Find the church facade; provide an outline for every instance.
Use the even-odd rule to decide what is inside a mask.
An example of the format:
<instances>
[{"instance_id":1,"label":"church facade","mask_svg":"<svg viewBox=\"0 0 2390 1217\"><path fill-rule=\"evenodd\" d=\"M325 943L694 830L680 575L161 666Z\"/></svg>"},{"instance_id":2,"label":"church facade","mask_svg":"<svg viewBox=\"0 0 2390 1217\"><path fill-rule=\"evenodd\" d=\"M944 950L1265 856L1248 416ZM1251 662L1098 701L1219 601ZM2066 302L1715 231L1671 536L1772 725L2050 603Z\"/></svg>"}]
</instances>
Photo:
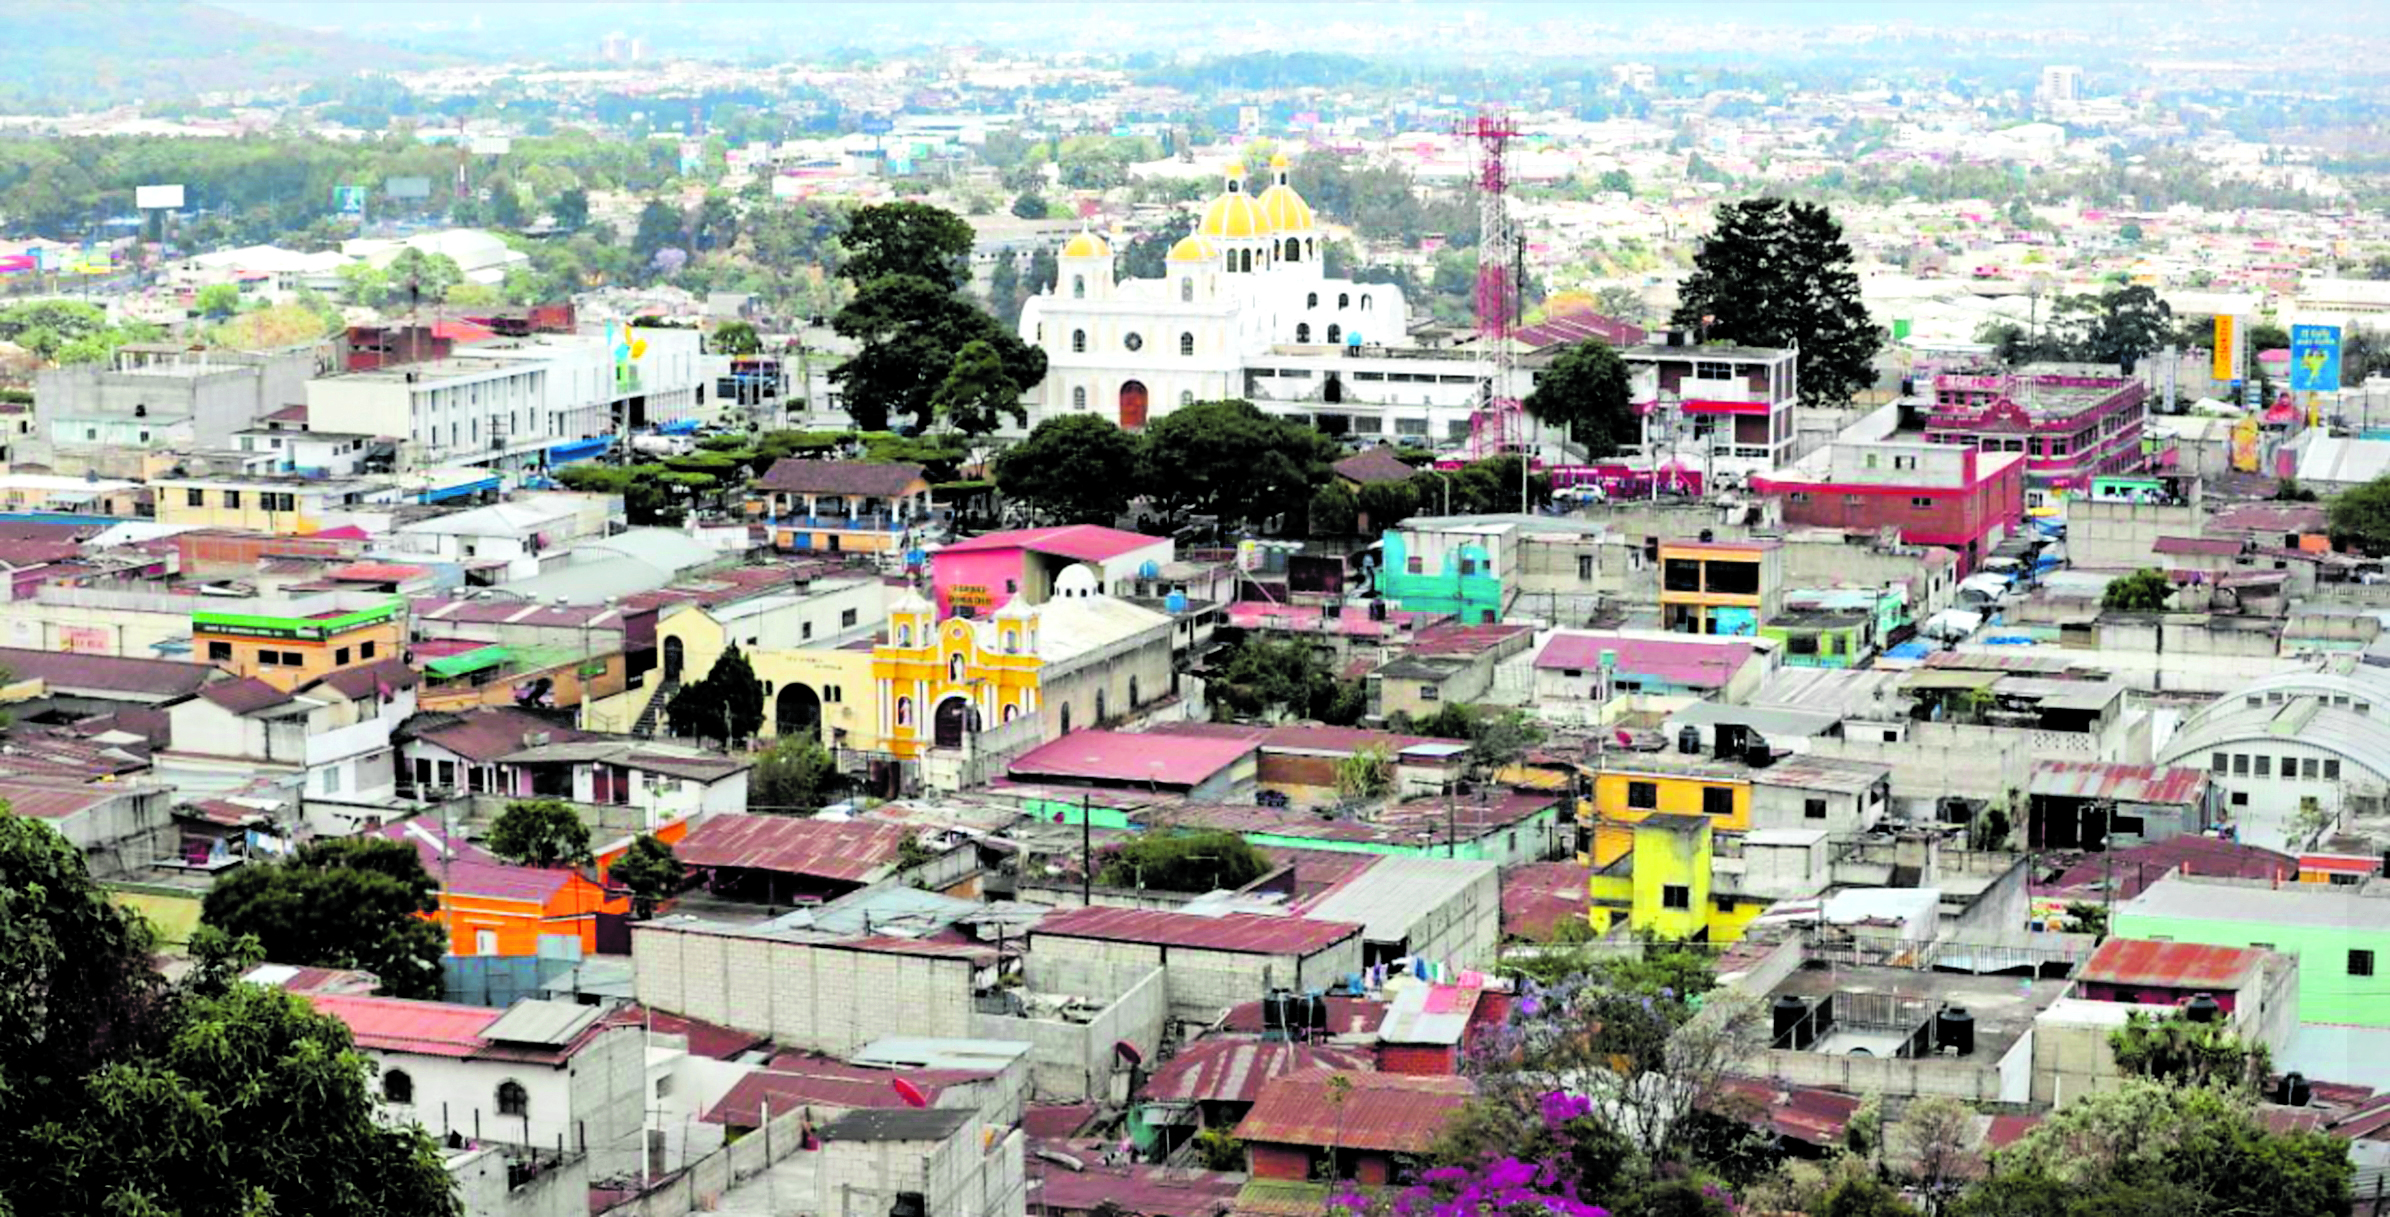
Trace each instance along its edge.
<instances>
[{"instance_id":1,"label":"church facade","mask_svg":"<svg viewBox=\"0 0 2390 1217\"><path fill-rule=\"evenodd\" d=\"M1398 287L1328 278L1322 258L1323 238L1310 207L1288 183L1288 162L1282 154L1271 162L1267 187L1249 192L1241 164L1228 168L1221 193L1208 203L1194 232L1169 250L1162 279L1117 279L1112 245L1093 231L1079 233L1059 252L1057 283L1024 304L1019 335L1046 352L1048 376L1030 395L1031 424L1049 417L1091 413L1132 429L1192 402L1239 397L1333 433L1444 440L1466 436L1469 415L1483 394L1467 354L1418 347L1410 336L1407 303Z\"/></svg>"}]
</instances>

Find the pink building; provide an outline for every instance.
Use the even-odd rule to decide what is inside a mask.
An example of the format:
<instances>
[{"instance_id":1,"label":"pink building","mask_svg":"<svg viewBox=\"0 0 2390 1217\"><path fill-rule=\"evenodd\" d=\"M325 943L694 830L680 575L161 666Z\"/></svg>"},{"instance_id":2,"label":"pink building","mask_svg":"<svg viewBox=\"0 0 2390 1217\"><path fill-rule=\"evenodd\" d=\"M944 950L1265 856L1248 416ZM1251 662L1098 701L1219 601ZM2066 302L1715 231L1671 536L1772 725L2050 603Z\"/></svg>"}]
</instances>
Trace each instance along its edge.
<instances>
[{"instance_id":1,"label":"pink building","mask_svg":"<svg viewBox=\"0 0 2390 1217\"><path fill-rule=\"evenodd\" d=\"M1982 452L2025 454L2027 505L2039 504L2052 492L2087 491L2094 476L2138 471L2147 465L2140 442L2147 410L2147 386L2129 377L1994 373L1989 375L1945 374L1934 378L1933 402L1924 427L1930 443L1966 445Z\"/></svg>"},{"instance_id":2,"label":"pink building","mask_svg":"<svg viewBox=\"0 0 2390 1217\"><path fill-rule=\"evenodd\" d=\"M1071 525L991 533L946 546L932 556L934 599L939 617L984 615L1020 596L1030 605L1043 604L1052 594L1057 576L1070 566L1084 564L1096 569L1098 586L1107 594L1118 595L1150 565L1155 573L1174 559L1173 541L1095 525Z\"/></svg>"}]
</instances>

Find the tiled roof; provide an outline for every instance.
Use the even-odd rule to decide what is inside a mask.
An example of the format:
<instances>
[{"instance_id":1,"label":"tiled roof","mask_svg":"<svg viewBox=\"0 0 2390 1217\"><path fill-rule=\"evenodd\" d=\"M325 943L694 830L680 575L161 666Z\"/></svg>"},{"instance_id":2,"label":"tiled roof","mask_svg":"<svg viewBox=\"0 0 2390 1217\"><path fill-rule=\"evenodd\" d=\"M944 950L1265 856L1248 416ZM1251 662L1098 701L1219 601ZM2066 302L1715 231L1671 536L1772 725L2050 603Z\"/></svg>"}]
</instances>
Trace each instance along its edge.
<instances>
[{"instance_id":1,"label":"tiled roof","mask_svg":"<svg viewBox=\"0 0 2390 1217\"><path fill-rule=\"evenodd\" d=\"M1305 1044L1210 1035L1187 1046L1154 1074L1143 1095L1147 1100L1253 1102L1265 1084L1277 1077L1319 1068L1347 1072L1375 1072L1374 1056L1365 1046Z\"/></svg>"},{"instance_id":2,"label":"tiled roof","mask_svg":"<svg viewBox=\"0 0 2390 1217\"><path fill-rule=\"evenodd\" d=\"M461 714L425 714L409 720L406 733L482 764L522 750L526 734L545 733L553 744L588 738L586 733L531 714L504 708L488 708Z\"/></svg>"},{"instance_id":3,"label":"tiled roof","mask_svg":"<svg viewBox=\"0 0 2390 1217\"><path fill-rule=\"evenodd\" d=\"M1455 1076L1419 1076L1321 1070L1275 1078L1264 1086L1252 1110L1234 1132L1242 1141L1406 1153L1424 1153L1441 1133L1447 1120L1476 1094L1471 1081ZM1330 1078L1342 1077L1350 1089L1340 1103L1330 1101Z\"/></svg>"},{"instance_id":4,"label":"tiled roof","mask_svg":"<svg viewBox=\"0 0 2390 1217\"><path fill-rule=\"evenodd\" d=\"M1360 933L1360 925L1302 918L1243 913L1214 917L1185 913L1126 908L1094 907L1067 910L1046 916L1030 930L1032 940L1039 935L1130 942L1237 953L1308 956Z\"/></svg>"},{"instance_id":5,"label":"tiled roof","mask_svg":"<svg viewBox=\"0 0 2390 1217\"><path fill-rule=\"evenodd\" d=\"M1007 775L1025 779L1078 778L1189 787L1196 786L1255 752L1253 743L1236 739L1184 735L1082 730L1061 737L1011 761Z\"/></svg>"},{"instance_id":6,"label":"tiled roof","mask_svg":"<svg viewBox=\"0 0 2390 1217\"><path fill-rule=\"evenodd\" d=\"M1161 543L1167 539L1091 524L1080 524L1013 530L985 534L942 547L941 553L993 551L1018 548L1086 561L1099 561Z\"/></svg>"},{"instance_id":7,"label":"tiled roof","mask_svg":"<svg viewBox=\"0 0 2390 1217\"><path fill-rule=\"evenodd\" d=\"M378 689L385 687L393 691L415 688L419 681L418 674L404 662L394 657L368 664L336 671L321 678L316 684L330 687L353 701L361 701L378 696Z\"/></svg>"},{"instance_id":8,"label":"tiled roof","mask_svg":"<svg viewBox=\"0 0 2390 1217\"><path fill-rule=\"evenodd\" d=\"M0 668L19 681L40 678L53 687L148 697L165 700L189 695L220 674L212 665L145 658L68 653L0 647Z\"/></svg>"},{"instance_id":9,"label":"tiled roof","mask_svg":"<svg viewBox=\"0 0 2390 1217\"><path fill-rule=\"evenodd\" d=\"M1352 455L1334 463L1331 467L1337 476L1361 484L1366 484L1407 481L1418 472L1414 467L1401 460L1390 447L1380 446Z\"/></svg>"},{"instance_id":10,"label":"tiled roof","mask_svg":"<svg viewBox=\"0 0 2390 1217\"><path fill-rule=\"evenodd\" d=\"M911 830L896 824L857 821L841 822L791 816L720 814L695 827L675 848L678 858L686 865L752 869L859 883L894 861Z\"/></svg>"},{"instance_id":11,"label":"tiled roof","mask_svg":"<svg viewBox=\"0 0 2390 1217\"><path fill-rule=\"evenodd\" d=\"M236 715L244 715L286 704L294 700L293 695L254 677L247 677L213 684L200 692L202 698Z\"/></svg>"},{"instance_id":12,"label":"tiled roof","mask_svg":"<svg viewBox=\"0 0 2390 1217\"><path fill-rule=\"evenodd\" d=\"M759 489L791 493L872 496L885 497L899 495L922 480L923 466L906 463L873 463L788 457L779 460L756 482Z\"/></svg>"}]
</instances>

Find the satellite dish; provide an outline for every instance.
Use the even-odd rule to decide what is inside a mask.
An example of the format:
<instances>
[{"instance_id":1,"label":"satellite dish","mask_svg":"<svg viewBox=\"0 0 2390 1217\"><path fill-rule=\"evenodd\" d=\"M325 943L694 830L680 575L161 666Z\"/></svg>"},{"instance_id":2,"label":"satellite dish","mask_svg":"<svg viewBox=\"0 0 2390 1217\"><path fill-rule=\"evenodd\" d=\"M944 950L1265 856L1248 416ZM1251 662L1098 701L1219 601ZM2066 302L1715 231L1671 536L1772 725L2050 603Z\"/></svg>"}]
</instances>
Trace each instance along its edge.
<instances>
[{"instance_id":1,"label":"satellite dish","mask_svg":"<svg viewBox=\"0 0 2390 1217\"><path fill-rule=\"evenodd\" d=\"M929 1098L919 1087L902 1077L891 1079L891 1088L907 1106L915 1108L926 1108L930 1106Z\"/></svg>"},{"instance_id":2,"label":"satellite dish","mask_svg":"<svg viewBox=\"0 0 2390 1217\"><path fill-rule=\"evenodd\" d=\"M1114 1055L1120 1063L1133 1068L1142 1064L1143 1053L1132 1043L1124 1039L1116 1041L1113 1047Z\"/></svg>"}]
</instances>

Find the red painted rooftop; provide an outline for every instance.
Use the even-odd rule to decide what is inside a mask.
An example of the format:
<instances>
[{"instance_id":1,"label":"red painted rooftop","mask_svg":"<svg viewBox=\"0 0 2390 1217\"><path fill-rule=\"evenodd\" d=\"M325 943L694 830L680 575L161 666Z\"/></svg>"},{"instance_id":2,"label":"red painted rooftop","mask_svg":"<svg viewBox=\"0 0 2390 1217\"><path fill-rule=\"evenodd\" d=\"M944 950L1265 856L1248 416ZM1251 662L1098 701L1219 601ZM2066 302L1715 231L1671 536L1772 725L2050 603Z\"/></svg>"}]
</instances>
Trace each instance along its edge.
<instances>
[{"instance_id":1,"label":"red painted rooftop","mask_svg":"<svg viewBox=\"0 0 2390 1217\"><path fill-rule=\"evenodd\" d=\"M1234 1131L1242 1141L1406 1153L1422 1153L1434 1143L1450 1117L1474 1097L1475 1087L1467 1078L1330 1071L1323 1069L1273 1079L1265 1085L1252 1110ZM1340 1104L1329 1102L1331 1077L1342 1077L1350 1088Z\"/></svg>"},{"instance_id":2,"label":"red painted rooftop","mask_svg":"<svg viewBox=\"0 0 2390 1217\"><path fill-rule=\"evenodd\" d=\"M2186 943L2113 938L2102 943L2076 973L2077 981L2158 988L2238 991L2261 965L2266 953L2256 949Z\"/></svg>"},{"instance_id":3,"label":"red painted rooftop","mask_svg":"<svg viewBox=\"0 0 2390 1217\"><path fill-rule=\"evenodd\" d=\"M1608 650L1616 652L1615 674L1627 678L1656 677L1674 684L1692 687L1724 686L1749 659L1753 649L1748 643L1678 642L1607 633L1555 633L1531 663L1540 670L1577 670L1589 677L1599 669L1601 652Z\"/></svg>"},{"instance_id":4,"label":"red painted rooftop","mask_svg":"<svg viewBox=\"0 0 2390 1217\"><path fill-rule=\"evenodd\" d=\"M1013 759L1007 770L1009 777L1031 780L1070 778L1189 787L1198 785L1256 751L1253 743L1241 739L1172 734L1079 730Z\"/></svg>"},{"instance_id":5,"label":"red painted rooftop","mask_svg":"<svg viewBox=\"0 0 2390 1217\"><path fill-rule=\"evenodd\" d=\"M1090 524L1082 524L1014 530L985 534L941 547L939 554L986 552L1013 549L1022 549L1086 561L1101 561L1167 541L1163 538Z\"/></svg>"},{"instance_id":6,"label":"red painted rooftop","mask_svg":"<svg viewBox=\"0 0 2390 1217\"><path fill-rule=\"evenodd\" d=\"M1032 936L1070 937L1251 954L1311 955L1359 934L1360 925L1301 918L1240 913L1217 917L1143 909L1096 907L1069 910L1045 916L1030 932Z\"/></svg>"},{"instance_id":7,"label":"red painted rooftop","mask_svg":"<svg viewBox=\"0 0 2390 1217\"><path fill-rule=\"evenodd\" d=\"M729 814L715 816L696 827L676 847L677 856L685 865L742 868L857 882L894 861L910 829L894 824L861 821L841 822L789 816Z\"/></svg>"}]
</instances>

